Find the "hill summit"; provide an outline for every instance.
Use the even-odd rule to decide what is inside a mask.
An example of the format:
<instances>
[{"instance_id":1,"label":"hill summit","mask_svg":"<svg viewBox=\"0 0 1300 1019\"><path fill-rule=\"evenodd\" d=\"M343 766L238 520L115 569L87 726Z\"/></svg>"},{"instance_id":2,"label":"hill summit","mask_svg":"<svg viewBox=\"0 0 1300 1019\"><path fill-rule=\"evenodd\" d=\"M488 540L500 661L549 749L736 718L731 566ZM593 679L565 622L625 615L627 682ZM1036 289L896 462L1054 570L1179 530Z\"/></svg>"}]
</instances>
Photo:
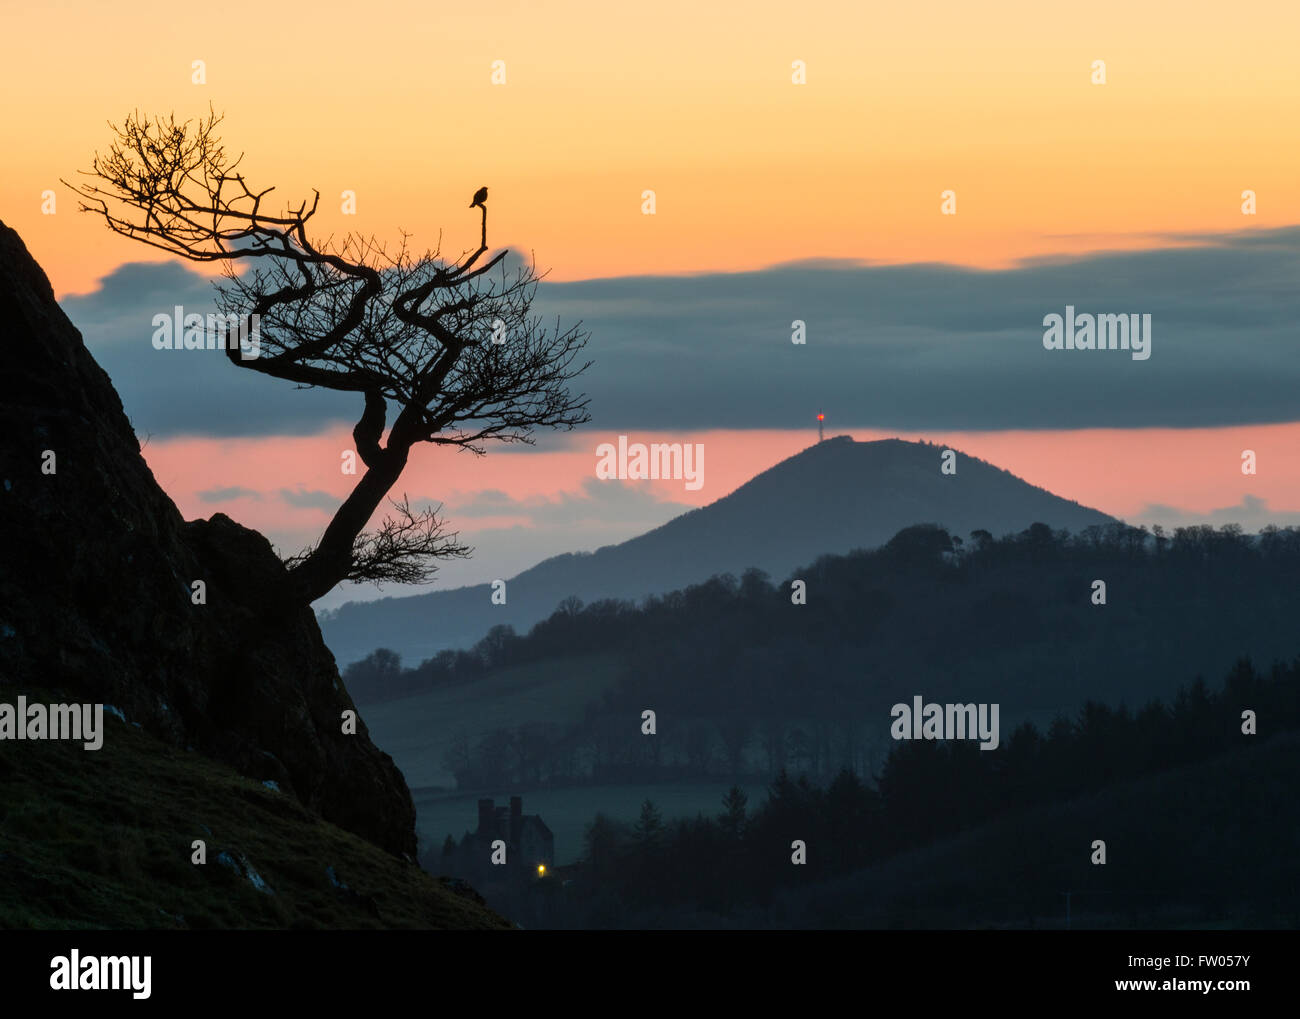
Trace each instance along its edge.
<instances>
[{"instance_id":1,"label":"hill summit","mask_svg":"<svg viewBox=\"0 0 1300 1019\"><path fill-rule=\"evenodd\" d=\"M508 604L492 606L488 585L346 605L320 616L325 638L341 662L351 663L379 647L392 648L412 665L446 647L467 647L483 636L492 625L507 623L522 631L548 615L567 597L635 599L680 588L720 573L739 574L753 566L778 579L824 555L883 545L905 526L933 522L962 537L979 528L997 535L1023 530L1036 521L1073 532L1111 521L1109 516L1036 487L999 468L958 451L955 475L940 472L943 447L898 439L858 442L845 435L818 443L778 463L712 504L686 513L639 537L589 553L566 554L548 559L508 581Z\"/></svg>"}]
</instances>

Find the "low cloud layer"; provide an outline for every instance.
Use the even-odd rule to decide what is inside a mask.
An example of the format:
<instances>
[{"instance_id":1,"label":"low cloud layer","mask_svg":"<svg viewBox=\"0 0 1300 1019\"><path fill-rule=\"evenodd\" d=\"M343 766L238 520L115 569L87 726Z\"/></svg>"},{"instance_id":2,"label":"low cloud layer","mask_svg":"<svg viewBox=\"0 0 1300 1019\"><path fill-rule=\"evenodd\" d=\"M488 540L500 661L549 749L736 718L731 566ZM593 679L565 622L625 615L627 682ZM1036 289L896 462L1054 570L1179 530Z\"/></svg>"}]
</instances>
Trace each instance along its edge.
<instances>
[{"instance_id":1,"label":"low cloud layer","mask_svg":"<svg viewBox=\"0 0 1300 1019\"><path fill-rule=\"evenodd\" d=\"M239 486L229 486L203 490L196 493L198 499L204 503L222 503L243 498L247 498L257 501L261 499L261 494L253 490Z\"/></svg>"},{"instance_id":2,"label":"low cloud layer","mask_svg":"<svg viewBox=\"0 0 1300 1019\"><path fill-rule=\"evenodd\" d=\"M327 511L332 514L338 507L340 503L339 497L320 490L305 490L301 488L296 490L286 489L279 489L279 495L287 504L295 508L319 509Z\"/></svg>"},{"instance_id":3,"label":"low cloud layer","mask_svg":"<svg viewBox=\"0 0 1300 1019\"><path fill-rule=\"evenodd\" d=\"M1282 527L1300 526L1300 512L1291 512L1270 510L1267 500L1246 494L1238 504L1215 509L1207 513L1197 513L1175 507L1159 504L1150 504L1131 522L1135 524L1160 525L1168 530L1178 527L1200 525L1219 527L1236 523L1247 533L1256 533L1266 526L1272 525Z\"/></svg>"},{"instance_id":4,"label":"low cloud layer","mask_svg":"<svg viewBox=\"0 0 1300 1019\"><path fill-rule=\"evenodd\" d=\"M581 479L581 494L562 492L553 497L540 496L516 499L495 488L465 495L450 496L444 508L460 519L522 517L535 526L554 524L608 523L619 522L655 526L693 506L659 499L653 491L637 488L635 483L608 482L589 477Z\"/></svg>"},{"instance_id":5,"label":"low cloud layer","mask_svg":"<svg viewBox=\"0 0 1300 1019\"><path fill-rule=\"evenodd\" d=\"M537 309L545 318L582 319L594 335L587 353L597 362L580 383L590 396L594 428L805 428L820 408L834 429L1043 429L1219 426L1297 420L1300 361L1295 355L1300 317L1300 227L1222 236L1169 237L1167 248L1065 259L1036 259L1006 271L978 271L943 265L872 266L833 261L792 264L756 272L680 277L643 277L542 284ZM308 434L336 421L352 422L360 408L354 395L296 388L230 365L220 352L156 351L150 346L151 317L179 305L202 314L212 308L212 284L181 266L132 264L113 272L93 294L65 298L64 306L117 386L133 424L144 435ZM1044 350L1042 319L1070 305L1079 312L1152 315L1151 359L1136 362L1124 351ZM806 322L807 345L791 344L791 322Z\"/></svg>"}]
</instances>

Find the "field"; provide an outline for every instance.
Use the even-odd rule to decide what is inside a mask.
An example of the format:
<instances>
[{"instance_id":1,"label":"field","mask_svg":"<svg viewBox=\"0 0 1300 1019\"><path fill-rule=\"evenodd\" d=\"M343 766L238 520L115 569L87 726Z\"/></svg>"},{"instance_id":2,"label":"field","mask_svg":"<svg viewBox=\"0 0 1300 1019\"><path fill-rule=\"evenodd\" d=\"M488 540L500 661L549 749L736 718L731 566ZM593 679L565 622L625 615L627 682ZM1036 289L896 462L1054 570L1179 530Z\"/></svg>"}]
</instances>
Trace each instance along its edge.
<instances>
[{"instance_id":1,"label":"field","mask_svg":"<svg viewBox=\"0 0 1300 1019\"><path fill-rule=\"evenodd\" d=\"M582 856L584 831L598 810L630 824L635 823L644 799L652 800L666 821L680 817L694 817L698 812L713 816L721 811L721 800L730 787L726 782L679 782L675 783L617 786L598 786L539 790L523 795L524 813L539 814L555 835L556 864L574 863ZM477 799L492 796L498 805L508 804L510 791L487 791L464 794L414 790L413 794L417 811L417 826L421 839L421 853L427 844L439 848L449 833L457 839L477 826ZM752 809L766 798L766 789L762 785L742 784Z\"/></svg>"},{"instance_id":2,"label":"field","mask_svg":"<svg viewBox=\"0 0 1300 1019\"><path fill-rule=\"evenodd\" d=\"M580 719L585 705L598 697L617 678L615 657L611 655L588 655L561 663L547 662L498 670L482 679L392 701L362 706L362 713L374 742L392 757L412 787L455 787L454 778L443 765L443 757L460 731L467 733L473 743L485 732L498 728L512 728L533 722L565 724Z\"/></svg>"}]
</instances>

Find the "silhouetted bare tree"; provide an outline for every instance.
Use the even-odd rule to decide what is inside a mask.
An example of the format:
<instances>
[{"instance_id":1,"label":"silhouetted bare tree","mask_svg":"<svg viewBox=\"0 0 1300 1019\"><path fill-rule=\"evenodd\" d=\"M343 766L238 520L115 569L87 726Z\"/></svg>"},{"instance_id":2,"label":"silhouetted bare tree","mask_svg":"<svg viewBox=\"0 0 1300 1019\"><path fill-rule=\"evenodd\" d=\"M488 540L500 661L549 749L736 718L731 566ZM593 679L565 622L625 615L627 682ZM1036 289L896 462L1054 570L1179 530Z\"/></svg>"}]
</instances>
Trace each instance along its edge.
<instances>
[{"instance_id":1,"label":"silhouetted bare tree","mask_svg":"<svg viewBox=\"0 0 1300 1019\"><path fill-rule=\"evenodd\" d=\"M300 384L360 393L365 405L352 435L365 470L315 546L287 560L297 605L319 598L342 580L417 582L428 579L440 558L470 554L446 531L437 510L412 511L405 498L393 503L397 513L372 534L364 529L402 473L417 442L459 446L481 454L484 440L531 442L534 427L572 428L588 420L586 396L571 396L567 384L591 364L576 359L589 336L580 325L548 328L530 311L539 277L531 266L508 269L504 249L488 257L486 202L480 203L481 237L477 248L447 262L435 248L417 257L408 251L406 234L394 253L372 238L350 234L340 241L309 239L307 228L321 195L273 215L266 197L273 189L253 190L238 169L242 156L230 161L215 130L222 119L212 113L195 123L133 115L118 129L109 152L95 155L86 183L70 185L81 197L81 210L99 214L114 232L193 261L223 263L225 282L218 286L218 307L224 319L256 326L261 355L250 359L231 343L226 354L235 365ZM398 410L384 442L390 402Z\"/></svg>"}]
</instances>

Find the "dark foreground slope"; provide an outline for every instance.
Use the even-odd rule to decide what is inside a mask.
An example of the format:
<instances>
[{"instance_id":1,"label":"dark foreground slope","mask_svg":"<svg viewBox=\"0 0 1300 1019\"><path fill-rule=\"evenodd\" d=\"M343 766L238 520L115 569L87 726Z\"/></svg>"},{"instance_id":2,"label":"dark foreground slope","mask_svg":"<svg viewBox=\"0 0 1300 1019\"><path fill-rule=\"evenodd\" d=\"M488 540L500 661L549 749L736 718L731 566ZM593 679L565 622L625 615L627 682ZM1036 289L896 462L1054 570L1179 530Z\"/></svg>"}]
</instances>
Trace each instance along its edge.
<instances>
[{"instance_id":1,"label":"dark foreground slope","mask_svg":"<svg viewBox=\"0 0 1300 1019\"><path fill-rule=\"evenodd\" d=\"M881 546L906 526L932 522L963 538L980 528L997 535L1018 532L1037 522L1076 533L1112 520L1105 514L1057 496L977 458L958 453L955 475L940 472L942 447L896 439L860 443L842 435L813 446L773 466L720 500L682 515L645 534L589 554L571 554L551 558L509 580L507 605L493 605L489 585L346 605L322 615L322 630L340 662L348 665L380 647L397 650L411 666L444 648L469 647L496 624L511 624L521 633L553 612L570 595L589 601L605 598L636 599L685 587L723 573L739 575L754 566L778 578L822 556Z\"/></svg>"},{"instance_id":2,"label":"dark foreground slope","mask_svg":"<svg viewBox=\"0 0 1300 1019\"><path fill-rule=\"evenodd\" d=\"M1118 784L1091 795L1021 812L833 882L781 893L764 916L748 918L756 925L823 929L1009 927L1065 927L1067 891L1072 928L1204 929L1223 928L1293 929L1300 925L1300 887L1295 864L1300 848L1300 802L1293 792L1300 781L1300 732L1292 731L1255 742L1207 761ZM1106 865L1092 864L1094 839L1106 842Z\"/></svg>"},{"instance_id":3,"label":"dark foreground slope","mask_svg":"<svg viewBox=\"0 0 1300 1019\"><path fill-rule=\"evenodd\" d=\"M1076 762L1094 784L1084 792L1045 761L1052 785L1042 803L989 814L988 793L1015 791L987 767L982 780L944 766L930 770L947 752L920 754L905 792L887 781L870 788L845 772L824 790L783 779L771 785L768 800L736 828L722 816L678 821L651 846L606 818L596 826L606 847L620 847L632 864L581 864L563 869L564 892L544 905L511 911L524 926L651 929L827 929L1116 928L1156 930L1293 929L1300 925L1300 889L1295 862L1300 846L1300 801L1292 793L1300 777L1300 729L1256 736L1225 728L1218 742L1227 749L1189 761L1205 747L1184 741L1196 727L1232 722L1222 708L1231 694L1210 714L1189 726L1193 715L1165 717L1184 763L1119 780L1110 743L1075 742ZM806 840L806 864L792 868L788 853L792 839ZM1294 712L1274 705L1260 717L1294 720ZM923 832L957 824L959 831L930 838ZM853 865L851 859L875 856L874 863Z\"/></svg>"},{"instance_id":4,"label":"dark foreground slope","mask_svg":"<svg viewBox=\"0 0 1300 1019\"><path fill-rule=\"evenodd\" d=\"M199 753L182 750L113 717L107 717L104 747L95 753L68 742L0 743L0 929L157 928L501 928L509 925L478 902L471 892L459 893L419 869L305 810L294 798L243 777ZM206 843L207 864L192 863L195 839ZM0 686L0 701L12 702L18 691ZM24 689L28 696L51 697L48 693Z\"/></svg>"},{"instance_id":5,"label":"dark foreground slope","mask_svg":"<svg viewBox=\"0 0 1300 1019\"><path fill-rule=\"evenodd\" d=\"M405 781L390 759L373 744L363 723L355 736L342 734L342 712L354 708L309 608L282 615L276 607L286 574L266 539L222 516L187 523L153 478L110 381L87 351L79 334L54 300L49 282L14 232L0 223L0 540L0 681L22 692L34 686L59 691L62 700L111 703L149 732L177 748L193 747L256 780L272 780L309 810L395 854L415 855L414 809ZM205 370L236 370L217 358L195 355L193 385L203 386ZM206 604L192 604L193 582L206 584ZM97 768L96 753L81 752L78 768ZM140 342L148 342L147 323L141 323Z\"/></svg>"}]
</instances>

